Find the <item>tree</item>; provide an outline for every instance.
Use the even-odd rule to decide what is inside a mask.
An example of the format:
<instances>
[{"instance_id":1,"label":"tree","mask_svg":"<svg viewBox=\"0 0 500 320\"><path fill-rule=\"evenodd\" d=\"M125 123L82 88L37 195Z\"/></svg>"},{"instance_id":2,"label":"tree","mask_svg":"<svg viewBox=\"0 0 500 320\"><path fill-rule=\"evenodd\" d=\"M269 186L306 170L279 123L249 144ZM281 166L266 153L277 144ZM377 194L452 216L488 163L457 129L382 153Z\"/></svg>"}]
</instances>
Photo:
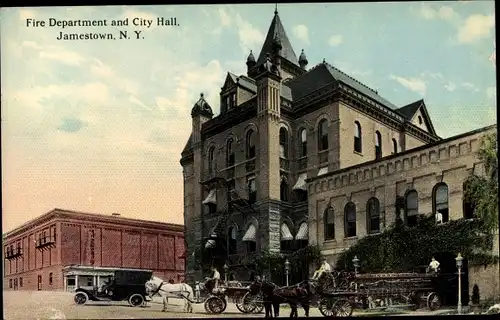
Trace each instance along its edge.
<instances>
[{"instance_id":1,"label":"tree","mask_svg":"<svg viewBox=\"0 0 500 320\"><path fill-rule=\"evenodd\" d=\"M475 209L474 211L477 217L482 219L489 230L495 230L498 226L498 169L497 146L497 134L493 133L484 136L481 140L478 152L478 157L484 165L485 172L484 176L473 174L468 178L464 192L465 199L474 204Z\"/></svg>"}]
</instances>

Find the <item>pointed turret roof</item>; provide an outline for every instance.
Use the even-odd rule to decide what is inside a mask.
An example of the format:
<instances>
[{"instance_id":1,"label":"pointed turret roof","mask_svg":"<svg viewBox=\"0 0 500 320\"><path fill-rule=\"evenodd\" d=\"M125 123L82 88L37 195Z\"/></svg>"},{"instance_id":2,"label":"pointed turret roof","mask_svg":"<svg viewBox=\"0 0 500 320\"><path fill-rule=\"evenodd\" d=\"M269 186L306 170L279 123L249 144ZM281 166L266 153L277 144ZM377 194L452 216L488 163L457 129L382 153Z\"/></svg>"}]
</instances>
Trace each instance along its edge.
<instances>
[{"instance_id":1,"label":"pointed turret roof","mask_svg":"<svg viewBox=\"0 0 500 320\"><path fill-rule=\"evenodd\" d=\"M287 36L284 28L277 11L274 12L274 17L269 28L267 35L261 50L257 62L257 66L265 62L267 53L272 54L273 47L273 43L277 38L282 46L281 53L281 57L298 66L298 60L290 42Z\"/></svg>"}]
</instances>

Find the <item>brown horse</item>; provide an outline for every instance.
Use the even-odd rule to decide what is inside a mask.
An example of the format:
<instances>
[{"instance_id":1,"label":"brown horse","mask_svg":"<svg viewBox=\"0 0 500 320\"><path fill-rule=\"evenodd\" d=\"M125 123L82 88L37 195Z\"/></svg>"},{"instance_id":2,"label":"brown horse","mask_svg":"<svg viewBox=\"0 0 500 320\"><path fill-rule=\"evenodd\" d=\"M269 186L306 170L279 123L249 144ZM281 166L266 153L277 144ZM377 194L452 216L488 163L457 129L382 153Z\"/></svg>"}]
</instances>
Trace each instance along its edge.
<instances>
[{"instance_id":1,"label":"brown horse","mask_svg":"<svg viewBox=\"0 0 500 320\"><path fill-rule=\"evenodd\" d=\"M298 318L298 305L300 304L303 308L305 312L305 316L309 318L310 301L315 293L314 286L308 281L304 281L294 286L286 287L280 287L266 280L255 280L249 287L250 293L255 294L262 293L265 312L265 318L273 318L272 307L274 310L274 316L279 318L279 307L281 303L288 303L291 309L290 318Z\"/></svg>"}]
</instances>

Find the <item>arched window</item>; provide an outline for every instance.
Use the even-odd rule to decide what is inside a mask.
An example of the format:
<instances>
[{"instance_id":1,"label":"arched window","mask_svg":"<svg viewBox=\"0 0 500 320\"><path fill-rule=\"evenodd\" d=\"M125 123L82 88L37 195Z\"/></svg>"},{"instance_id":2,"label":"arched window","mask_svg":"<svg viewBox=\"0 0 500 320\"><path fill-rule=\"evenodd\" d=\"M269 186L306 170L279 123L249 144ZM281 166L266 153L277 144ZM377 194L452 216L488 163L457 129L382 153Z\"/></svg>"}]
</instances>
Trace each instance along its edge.
<instances>
[{"instance_id":1,"label":"arched window","mask_svg":"<svg viewBox=\"0 0 500 320\"><path fill-rule=\"evenodd\" d=\"M255 157L256 156L256 152L255 135L253 130L249 130L246 136L246 157L247 159L251 159Z\"/></svg>"},{"instance_id":2,"label":"arched window","mask_svg":"<svg viewBox=\"0 0 500 320\"><path fill-rule=\"evenodd\" d=\"M280 154L280 158L282 158L286 159L288 156L288 133L286 129L282 127L283 128L280 128L279 134Z\"/></svg>"},{"instance_id":3,"label":"arched window","mask_svg":"<svg viewBox=\"0 0 500 320\"><path fill-rule=\"evenodd\" d=\"M227 167L230 167L234 165L235 163L235 152L233 148L233 140L231 139L227 142L226 153L226 163Z\"/></svg>"},{"instance_id":4,"label":"arched window","mask_svg":"<svg viewBox=\"0 0 500 320\"><path fill-rule=\"evenodd\" d=\"M350 202L346 204L344 213L345 227L345 237L347 238L356 236L356 207L354 203Z\"/></svg>"},{"instance_id":5,"label":"arched window","mask_svg":"<svg viewBox=\"0 0 500 320\"><path fill-rule=\"evenodd\" d=\"M444 223L449 221L449 216L448 193L448 186L444 183L438 183L433 190L433 212L436 218L436 223Z\"/></svg>"},{"instance_id":6,"label":"arched window","mask_svg":"<svg viewBox=\"0 0 500 320\"><path fill-rule=\"evenodd\" d=\"M382 156L382 140L381 135L379 131L376 131L375 134L375 157L376 159L380 159Z\"/></svg>"},{"instance_id":7,"label":"arched window","mask_svg":"<svg viewBox=\"0 0 500 320\"><path fill-rule=\"evenodd\" d=\"M211 147L209 150L208 155L208 168L210 173L214 173L216 169L215 162L215 147Z\"/></svg>"},{"instance_id":8,"label":"arched window","mask_svg":"<svg viewBox=\"0 0 500 320\"><path fill-rule=\"evenodd\" d=\"M306 157L307 155L307 132L304 128L300 130L299 135L300 142L299 151L300 149L299 157Z\"/></svg>"},{"instance_id":9,"label":"arched window","mask_svg":"<svg viewBox=\"0 0 500 320\"><path fill-rule=\"evenodd\" d=\"M367 230L369 234L381 232L380 231L380 203L378 199L376 198L372 198L368 200L367 205Z\"/></svg>"},{"instance_id":10,"label":"arched window","mask_svg":"<svg viewBox=\"0 0 500 320\"><path fill-rule=\"evenodd\" d=\"M392 154L396 154L397 152L397 143L396 139L393 138L392 140L393 146L393 150Z\"/></svg>"},{"instance_id":11,"label":"arched window","mask_svg":"<svg viewBox=\"0 0 500 320\"><path fill-rule=\"evenodd\" d=\"M318 129L318 150L321 151L327 150L329 148L328 135L328 123L327 119L323 119L319 122Z\"/></svg>"},{"instance_id":12,"label":"arched window","mask_svg":"<svg viewBox=\"0 0 500 320\"><path fill-rule=\"evenodd\" d=\"M464 219L471 219L476 218L475 210L476 206L475 201L471 195L470 196L472 183L471 178L468 178L463 184L462 198L463 208L463 215Z\"/></svg>"},{"instance_id":13,"label":"arched window","mask_svg":"<svg viewBox=\"0 0 500 320\"><path fill-rule=\"evenodd\" d=\"M362 152L362 132L360 123L357 121L355 121L354 143L354 151L360 153Z\"/></svg>"},{"instance_id":14,"label":"arched window","mask_svg":"<svg viewBox=\"0 0 500 320\"><path fill-rule=\"evenodd\" d=\"M334 240L335 238L335 226L334 211L333 207L329 206L325 209L324 214L324 237L325 241L330 240Z\"/></svg>"},{"instance_id":15,"label":"arched window","mask_svg":"<svg viewBox=\"0 0 500 320\"><path fill-rule=\"evenodd\" d=\"M228 230L227 238L228 240L228 245L227 243L228 250L228 254L232 255L237 253L237 249L236 232L236 228L234 227L230 227Z\"/></svg>"},{"instance_id":16,"label":"arched window","mask_svg":"<svg viewBox=\"0 0 500 320\"><path fill-rule=\"evenodd\" d=\"M289 197L289 191L288 184L285 178L282 178L280 185L280 200L283 201L288 201Z\"/></svg>"},{"instance_id":17,"label":"arched window","mask_svg":"<svg viewBox=\"0 0 500 320\"><path fill-rule=\"evenodd\" d=\"M410 227L415 226L416 226L417 222L418 212L418 194L416 190L411 190L406 193L405 198L405 218L404 220L406 225Z\"/></svg>"}]
</instances>

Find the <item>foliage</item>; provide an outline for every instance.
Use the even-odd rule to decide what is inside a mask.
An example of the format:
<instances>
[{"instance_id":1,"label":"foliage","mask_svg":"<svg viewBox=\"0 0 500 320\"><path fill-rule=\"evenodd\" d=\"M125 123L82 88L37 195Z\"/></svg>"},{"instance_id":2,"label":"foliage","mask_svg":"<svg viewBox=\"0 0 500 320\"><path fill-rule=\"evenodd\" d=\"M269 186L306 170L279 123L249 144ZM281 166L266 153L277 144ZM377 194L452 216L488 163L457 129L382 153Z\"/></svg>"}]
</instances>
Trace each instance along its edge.
<instances>
[{"instance_id":1,"label":"foliage","mask_svg":"<svg viewBox=\"0 0 500 320\"><path fill-rule=\"evenodd\" d=\"M467 180L466 187L464 193L465 198L475 206L475 212L476 216L484 220L485 224L489 230L495 230L498 226L498 169L497 146L497 134L493 133L482 138L478 154L479 159L484 163L485 172L485 176L471 175Z\"/></svg>"},{"instance_id":2,"label":"foliage","mask_svg":"<svg viewBox=\"0 0 500 320\"><path fill-rule=\"evenodd\" d=\"M467 220L463 219L453 220L445 224L437 225L433 216L421 216L418 225L410 228L405 226L389 229L378 235L364 237L346 251L341 254L336 266L341 269L346 268L352 269L352 259L356 256L360 260L361 270L365 272L411 272L417 266L427 265L433 256L440 252L449 252L455 254L459 252L468 259L469 265L486 265L497 261L499 259L485 252L492 250L493 236L489 233L483 221L479 219Z\"/></svg>"},{"instance_id":3,"label":"foliage","mask_svg":"<svg viewBox=\"0 0 500 320\"><path fill-rule=\"evenodd\" d=\"M307 272L310 264L318 264L321 256L320 249L316 246L308 246L288 254L270 252L267 250L262 252L262 254L252 259L250 263L255 265L256 270L261 274L264 274L267 270L278 279L283 276L285 268L285 262L287 258L290 263L290 275L299 279L303 279L302 273Z\"/></svg>"}]
</instances>

